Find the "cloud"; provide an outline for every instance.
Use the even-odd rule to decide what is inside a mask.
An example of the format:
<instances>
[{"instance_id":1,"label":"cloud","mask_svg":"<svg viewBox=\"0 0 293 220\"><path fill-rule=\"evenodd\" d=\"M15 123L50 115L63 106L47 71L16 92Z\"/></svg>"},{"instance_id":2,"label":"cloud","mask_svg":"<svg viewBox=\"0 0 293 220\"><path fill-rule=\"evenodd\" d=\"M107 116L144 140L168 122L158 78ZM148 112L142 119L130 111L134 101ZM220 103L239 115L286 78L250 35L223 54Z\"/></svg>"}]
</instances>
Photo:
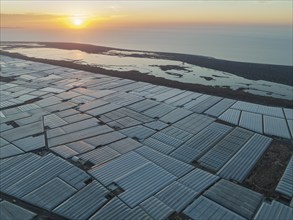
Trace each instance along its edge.
<instances>
[{"instance_id":1,"label":"cloud","mask_svg":"<svg viewBox=\"0 0 293 220\"><path fill-rule=\"evenodd\" d=\"M116 12L118 12L119 11L121 7L116 5L113 5L109 7L110 9Z\"/></svg>"},{"instance_id":2,"label":"cloud","mask_svg":"<svg viewBox=\"0 0 293 220\"><path fill-rule=\"evenodd\" d=\"M49 28L52 24L54 26L58 25L65 16L54 15L46 14L1 14L1 27L9 28L20 27L27 28L27 27L31 28L48 26Z\"/></svg>"},{"instance_id":3,"label":"cloud","mask_svg":"<svg viewBox=\"0 0 293 220\"><path fill-rule=\"evenodd\" d=\"M23 27L15 26L8 27L2 26L0 26L1 29L23 29Z\"/></svg>"}]
</instances>

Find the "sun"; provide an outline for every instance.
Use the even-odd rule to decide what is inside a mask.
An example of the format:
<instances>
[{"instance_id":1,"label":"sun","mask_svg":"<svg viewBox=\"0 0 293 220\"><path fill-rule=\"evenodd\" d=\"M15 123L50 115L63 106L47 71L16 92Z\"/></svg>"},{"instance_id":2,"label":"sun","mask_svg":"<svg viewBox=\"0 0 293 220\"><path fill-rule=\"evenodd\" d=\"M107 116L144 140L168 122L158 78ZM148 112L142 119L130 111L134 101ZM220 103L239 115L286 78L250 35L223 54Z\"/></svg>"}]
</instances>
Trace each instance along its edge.
<instances>
[{"instance_id":1,"label":"sun","mask_svg":"<svg viewBox=\"0 0 293 220\"><path fill-rule=\"evenodd\" d=\"M74 16L70 18L70 26L73 28L78 28L78 29L82 28L86 26L86 18L83 16Z\"/></svg>"},{"instance_id":2,"label":"sun","mask_svg":"<svg viewBox=\"0 0 293 220\"><path fill-rule=\"evenodd\" d=\"M72 24L76 26L80 26L84 23L84 19L80 17L73 17L72 20Z\"/></svg>"},{"instance_id":3,"label":"sun","mask_svg":"<svg viewBox=\"0 0 293 220\"><path fill-rule=\"evenodd\" d=\"M79 18L74 18L72 22L74 25L79 26L83 23L83 22L84 21Z\"/></svg>"},{"instance_id":4,"label":"sun","mask_svg":"<svg viewBox=\"0 0 293 220\"><path fill-rule=\"evenodd\" d=\"M63 22L64 20L64 24L67 28L79 30L87 29L92 23L92 17L88 15L74 14L66 16L65 15Z\"/></svg>"}]
</instances>

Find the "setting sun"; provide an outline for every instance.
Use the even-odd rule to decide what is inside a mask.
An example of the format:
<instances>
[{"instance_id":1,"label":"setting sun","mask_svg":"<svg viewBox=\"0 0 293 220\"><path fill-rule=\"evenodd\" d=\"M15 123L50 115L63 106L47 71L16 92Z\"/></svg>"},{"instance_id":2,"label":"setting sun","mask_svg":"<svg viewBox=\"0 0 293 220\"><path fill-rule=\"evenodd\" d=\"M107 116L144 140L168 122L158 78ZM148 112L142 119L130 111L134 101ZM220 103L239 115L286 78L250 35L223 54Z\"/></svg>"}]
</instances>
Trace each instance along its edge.
<instances>
[{"instance_id":1,"label":"setting sun","mask_svg":"<svg viewBox=\"0 0 293 220\"><path fill-rule=\"evenodd\" d=\"M78 26L82 25L84 22L84 20L82 18L74 17L72 20L73 25Z\"/></svg>"},{"instance_id":2,"label":"setting sun","mask_svg":"<svg viewBox=\"0 0 293 220\"><path fill-rule=\"evenodd\" d=\"M84 28L86 26L87 20L84 16L74 16L70 18L69 24L71 28Z\"/></svg>"}]
</instances>

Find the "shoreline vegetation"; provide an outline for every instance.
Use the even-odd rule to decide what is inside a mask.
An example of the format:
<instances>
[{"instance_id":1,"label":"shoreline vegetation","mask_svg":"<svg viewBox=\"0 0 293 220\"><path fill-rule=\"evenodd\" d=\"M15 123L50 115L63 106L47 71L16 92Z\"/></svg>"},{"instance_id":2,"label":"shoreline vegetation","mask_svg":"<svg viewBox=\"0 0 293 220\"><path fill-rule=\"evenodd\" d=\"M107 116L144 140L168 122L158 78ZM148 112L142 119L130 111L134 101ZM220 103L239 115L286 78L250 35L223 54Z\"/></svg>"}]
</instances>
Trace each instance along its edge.
<instances>
[{"instance_id":1,"label":"shoreline vegetation","mask_svg":"<svg viewBox=\"0 0 293 220\"><path fill-rule=\"evenodd\" d=\"M207 68L226 72L252 80L264 80L291 86L293 86L293 66L289 66L265 64L247 63L222 60L204 56L180 54L175 53L155 52L133 50L121 49L106 47L85 44L69 43L32 42L6 42L9 43L38 43L47 48L53 48L71 50L80 50L84 52L101 54L102 53L106 53L111 50L116 50L128 52L146 52L144 53L138 53L128 54L126 56L148 58L156 58L179 61ZM16 53L12 53L0 50L0 54L12 57L26 60L39 62L70 68L97 73L140 81L175 88L197 92L254 103L282 107L287 107L292 108L293 104L292 100L281 99L265 96L256 95L242 91L241 89L235 90L217 86L208 86L197 84L179 82L141 73L137 71L122 71L107 70L100 67L79 64L64 60L62 61L51 60L29 57ZM26 47L31 48L31 46L27 46ZM15 46L9 46L12 48Z\"/></svg>"}]
</instances>

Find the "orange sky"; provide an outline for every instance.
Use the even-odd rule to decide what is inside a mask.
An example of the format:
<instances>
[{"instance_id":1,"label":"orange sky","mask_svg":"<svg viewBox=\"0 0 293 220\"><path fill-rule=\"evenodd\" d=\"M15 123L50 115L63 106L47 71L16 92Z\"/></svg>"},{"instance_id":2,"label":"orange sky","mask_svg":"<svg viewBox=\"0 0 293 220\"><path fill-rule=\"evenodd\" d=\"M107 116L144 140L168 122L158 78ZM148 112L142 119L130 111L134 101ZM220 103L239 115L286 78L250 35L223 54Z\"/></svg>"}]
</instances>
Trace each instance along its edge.
<instances>
[{"instance_id":1,"label":"orange sky","mask_svg":"<svg viewBox=\"0 0 293 220\"><path fill-rule=\"evenodd\" d=\"M292 25L292 1L234 1L163 1L117 1L115 2L107 1L15 1L1 0L1 27L36 28L56 29L74 28L78 29L85 28L89 29L140 26L169 26L181 24L186 24L190 25L194 24L233 25Z\"/></svg>"}]
</instances>

